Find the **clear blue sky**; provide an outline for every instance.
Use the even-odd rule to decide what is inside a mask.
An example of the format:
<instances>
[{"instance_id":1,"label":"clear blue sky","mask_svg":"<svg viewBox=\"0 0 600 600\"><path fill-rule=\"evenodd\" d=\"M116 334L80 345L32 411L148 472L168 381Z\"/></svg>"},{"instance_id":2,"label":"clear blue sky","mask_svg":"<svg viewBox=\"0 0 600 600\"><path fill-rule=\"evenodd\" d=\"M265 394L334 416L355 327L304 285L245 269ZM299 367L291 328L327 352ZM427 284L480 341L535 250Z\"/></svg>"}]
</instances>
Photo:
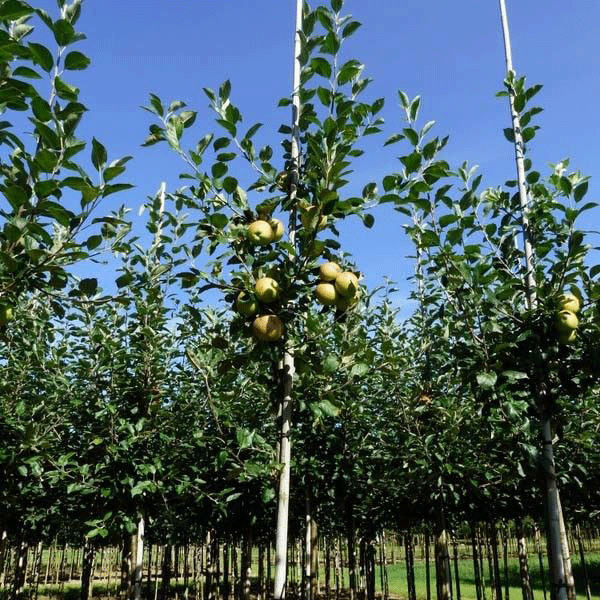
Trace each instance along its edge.
<instances>
[{"instance_id":1,"label":"clear blue sky","mask_svg":"<svg viewBox=\"0 0 600 600\"><path fill-rule=\"evenodd\" d=\"M278 124L290 119L288 110L275 107L279 98L291 94L294 0L86 0L79 26L88 38L77 47L93 60L88 70L68 77L82 89L82 101L89 107L80 134L89 140L93 134L105 144L111 157L132 154L127 180L137 185L134 191L107 199L106 210L124 202L134 209L165 180L170 191L181 184L176 177L182 166L166 146L140 148L152 116L139 108L153 91L165 100L181 99L200 112L189 143L215 128L202 87L216 88L226 78L233 84L232 100L241 110L248 127L258 120L265 124L256 139L278 148ZM498 185L515 176L512 148L505 140L501 130L511 124L505 98L495 98L505 74L498 0L375 0L346 0L345 10L364 24L347 43L346 53L366 64L365 73L373 77L372 98L385 96L386 135L401 128L396 90L422 96L422 119L436 121L436 133L451 135L446 158L454 163L465 160L479 165L487 185ZM600 104L600 3L596 0L559 1L507 0L515 68L531 82L545 85L536 102L545 109L536 122L542 127L532 146L538 170L544 171L547 164L570 156L571 165L592 176L589 199L598 197L600 121L597 115ZM377 223L369 232L355 219L343 224L341 242L354 256L368 286L379 285L386 274L407 289L405 281L413 266L405 257L411 250L402 233L403 216L380 208L375 214ZM380 148L387 135L369 147L368 155L357 165L355 189L398 169L396 146ZM55 1L32 2L56 14Z\"/></svg>"}]
</instances>

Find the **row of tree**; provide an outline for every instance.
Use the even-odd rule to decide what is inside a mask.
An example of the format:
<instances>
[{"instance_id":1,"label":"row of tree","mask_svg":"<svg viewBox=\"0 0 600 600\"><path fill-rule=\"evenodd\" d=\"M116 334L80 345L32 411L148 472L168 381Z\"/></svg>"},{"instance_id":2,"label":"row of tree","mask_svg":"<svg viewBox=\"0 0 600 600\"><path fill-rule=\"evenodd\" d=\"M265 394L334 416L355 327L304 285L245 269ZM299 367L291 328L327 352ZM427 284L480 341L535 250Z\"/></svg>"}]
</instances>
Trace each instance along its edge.
<instances>
[{"instance_id":1,"label":"row of tree","mask_svg":"<svg viewBox=\"0 0 600 600\"><path fill-rule=\"evenodd\" d=\"M88 58L69 47L84 37L74 29L82 6L61 1L58 20L20 0L0 4L3 79L0 92L7 111L27 111L34 128L31 143L18 138L8 120L0 133L4 225L0 237L1 364L0 529L14 542L61 540L107 543L128 538L132 554L143 536L158 543L199 541L209 532L260 539L282 529L281 506L290 500L292 535L314 521L322 534L372 538L381 530L433 523L439 540L439 595L445 598L443 540L449 522L541 518L544 504L539 489L560 481L566 515L573 520L597 514L600 465L598 446L598 285L584 233L576 228L576 218L596 205L584 201L588 180L562 161L545 177L524 159L529 206L525 214L515 182L478 193L481 177L466 165L454 168L441 157L448 138L431 137L432 121L419 126L420 99L399 94L406 122L384 144L407 143L398 171L366 185L356 197L345 191L364 136L381 133L383 100L360 101L369 83L358 60L341 61L341 45L360 25L342 12L342 0L314 8L300 2L296 90L279 104L293 106L293 127L283 126L282 156L275 158L271 145L254 146L259 123L242 132L242 115L232 102L230 82L207 94L222 134L206 134L186 149L183 134L193 126L196 114L179 101L166 106L152 94L148 108L156 117L145 144L165 142L185 161L187 185L168 195L163 187L146 205L146 232L133 231L125 210L93 219L100 199L129 186L112 181L123 173L127 158L108 163L105 147L92 139L90 161L99 174L95 184L75 159L85 146L74 134L85 109L63 72L87 67ZM334 261L347 271L360 272L336 239L339 222L354 215L373 225L370 208L386 203L402 215L415 249L414 299L419 309L406 322L399 321L391 289L362 292L359 304L348 309L319 308L313 296L320 263ZM510 72L504 86L521 123L505 133L524 156L537 128L531 121L540 109L529 104L539 89ZM116 294L104 295L95 277L75 279L68 265L94 256L105 246L120 260ZM285 238L258 245L247 233L251 223L289 216ZM282 340L264 344L251 336L251 324L258 314L280 319ZM580 306L568 341L556 321L568 291ZM31 38L33 18L50 30L58 46L56 55ZM278 296L268 303L254 292L256 282L266 276L278 282ZM233 308L240 293L257 300L257 315L241 314ZM52 91L46 100L33 84L42 72L48 74ZM549 526L563 522L560 502L546 513ZM208 306L203 294L220 293L222 309ZM279 475L291 469L291 492L278 485ZM558 476L547 448L554 439ZM292 441L292 459L281 450Z\"/></svg>"}]
</instances>

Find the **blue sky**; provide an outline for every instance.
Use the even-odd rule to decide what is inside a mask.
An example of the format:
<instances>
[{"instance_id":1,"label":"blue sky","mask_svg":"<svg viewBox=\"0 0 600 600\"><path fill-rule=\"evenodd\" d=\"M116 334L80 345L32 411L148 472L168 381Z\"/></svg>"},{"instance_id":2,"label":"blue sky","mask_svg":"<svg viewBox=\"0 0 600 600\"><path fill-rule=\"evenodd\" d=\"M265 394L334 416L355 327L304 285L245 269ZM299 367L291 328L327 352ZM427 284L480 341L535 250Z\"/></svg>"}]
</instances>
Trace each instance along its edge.
<instances>
[{"instance_id":1,"label":"blue sky","mask_svg":"<svg viewBox=\"0 0 600 600\"><path fill-rule=\"evenodd\" d=\"M152 116L139 107L146 103L151 91L167 101L180 98L200 113L189 139L190 145L207 132L216 130L201 87L216 87L227 78L233 83L232 100L241 109L247 127L257 121L265 123L256 140L279 147L278 125L289 120L289 110L275 107L280 97L290 95L292 75L292 52L295 0L86 0L78 27L88 38L77 47L93 60L89 69L66 78L82 88L81 99L89 109L79 134L89 140L93 134L105 144L111 157L134 155L126 176L136 190L107 199L105 211L124 203L132 207L134 214L142 201L157 190L163 179L170 191L182 184L177 177L183 166L166 146L140 148ZM347 43L346 54L366 64L365 73L375 79L370 89L371 98L385 96L386 135L366 146L368 153L356 166L354 190L399 168L396 146L382 149L383 140L402 126L396 91L401 88L411 96L422 95L422 121L436 120L436 134L451 136L445 156L454 165L464 160L480 166L486 185L498 185L515 176L513 151L501 132L510 122L506 99L495 97L505 74L498 0L376 0L345 0L345 11L364 24ZM588 197L592 201L598 196L600 122L596 114L600 105L600 5L597 0L557 1L507 0L515 68L531 82L545 85L536 102L545 109L536 122L542 127L533 143L533 159L543 173L547 164L570 156L571 166L593 176ZM412 271L412 262L405 257L412 251L401 232L405 217L382 208L375 211L376 222L373 230L366 230L359 221L350 219L340 227L343 248L352 253L369 286L379 285L387 275L407 290L406 278ZM55 1L31 2L56 14Z\"/></svg>"}]
</instances>

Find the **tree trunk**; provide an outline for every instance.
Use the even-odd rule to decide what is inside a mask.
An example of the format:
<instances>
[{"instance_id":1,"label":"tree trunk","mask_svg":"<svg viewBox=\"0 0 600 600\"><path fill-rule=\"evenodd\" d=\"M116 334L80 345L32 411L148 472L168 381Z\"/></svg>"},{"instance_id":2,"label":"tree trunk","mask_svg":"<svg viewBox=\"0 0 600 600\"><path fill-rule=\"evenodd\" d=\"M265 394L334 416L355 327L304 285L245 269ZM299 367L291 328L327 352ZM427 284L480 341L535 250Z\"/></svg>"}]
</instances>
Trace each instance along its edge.
<instances>
[{"instance_id":1,"label":"tree trunk","mask_svg":"<svg viewBox=\"0 0 600 600\"><path fill-rule=\"evenodd\" d=\"M91 600L93 588L93 579L94 563L96 555L96 549L94 545L90 540L86 538L84 543L83 554L83 560L80 595L81 600Z\"/></svg>"},{"instance_id":2,"label":"tree trunk","mask_svg":"<svg viewBox=\"0 0 600 600\"><path fill-rule=\"evenodd\" d=\"M347 542L348 564L349 592L349 596L350 600L356 600L357 596L356 558L356 548L355 529L353 511L352 509L347 528Z\"/></svg>"},{"instance_id":3,"label":"tree trunk","mask_svg":"<svg viewBox=\"0 0 600 600\"><path fill-rule=\"evenodd\" d=\"M452 600L450 565L448 546L448 537L443 509L439 507L436 523L435 542L436 585L437 595L437 600Z\"/></svg>"},{"instance_id":4,"label":"tree trunk","mask_svg":"<svg viewBox=\"0 0 600 600\"><path fill-rule=\"evenodd\" d=\"M575 530L575 535L578 547L583 574L587 600L591 600L591 594L590 585L587 567L585 556L584 546L581 537L580 529L579 525L576 525Z\"/></svg>"},{"instance_id":5,"label":"tree trunk","mask_svg":"<svg viewBox=\"0 0 600 600\"><path fill-rule=\"evenodd\" d=\"M167 600L170 594L171 578L172 553L173 549L172 545L168 544L164 546L161 573L161 600Z\"/></svg>"},{"instance_id":6,"label":"tree trunk","mask_svg":"<svg viewBox=\"0 0 600 600\"><path fill-rule=\"evenodd\" d=\"M242 594L242 600L249 600L250 596L251 588L252 564L252 538L250 529L246 527L243 532L243 536L241 554L241 574L243 579Z\"/></svg>"},{"instance_id":7,"label":"tree trunk","mask_svg":"<svg viewBox=\"0 0 600 600\"><path fill-rule=\"evenodd\" d=\"M472 552L473 564L474 576L477 600L482 600L482 579L480 569L480 565L478 549L477 534L477 530L475 525L471 525L471 536Z\"/></svg>"},{"instance_id":8,"label":"tree trunk","mask_svg":"<svg viewBox=\"0 0 600 600\"><path fill-rule=\"evenodd\" d=\"M527 541L525 535L522 521L519 518L516 522L516 532L518 539L518 547L519 569L522 595L523 600L533 600L533 596L529 574L528 556L527 547Z\"/></svg>"},{"instance_id":9,"label":"tree trunk","mask_svg":"<svg viewBox=\"0 0 600 600\"><path fill-rule=\"evenodd\" d=\"M452 535L453 555L454 562L455 584L455 592L456 600L461 600L460 578L459 567L459 561L458 544L455 531Z\"/></svg>"},{"instance_id":10,"label":"tree trunk","mask_svg":"<svg viewBox=\"0 0 600 600\"><path fill-rule=\"evenodd\" d=\"M546 587L546 581L545 572L542 554L539 529L537 525L535 525L535 535L536 549L538 556L540 573L544 600L547 600Z\"/></svg>"},{"instance_id":11,"label":"tree trunk","mask_svg":"<svg viewBox=\"0 0 600 600\"><path fill-rule=\"evenodd\" d=\"M500 573L498 546L498 538L496 524L492 521L489 525L489 536L491 544L492 555L493 563L495 596L497 600L502 600L502 585Z\"/></svg>"},{"instance_id":12,"label":"tree trunk","mask_svg":"<svg viewBox=\"0 0 600 600\"><path fill-rule=\"evenodd\" d=\"M417 600L416 591L414 565L414 554L412 542L412 533L410 529L406 533L404 540L405 544L405 556L407 579L408 600Z\"/></svg>"},{"instance_id":13,"label":"tree trunk","mask_svg":"<svg viewBox=\"0 0 600 600\"><path fill-rule=\"evenodd\" d=\"M426 596L427 600L431 600L431 584L430 561L430 536L428 531L426 531L425 536L425 557L426 579ZM391 547L394 548L394 546Z\"/></svg>"},{"instance_id":14,"label":"tree trunk","mask_svg":"<svg viewBox=\"0 0 600 600\"><path fill-rule=\"evenodd\" d=\"M28 549L28 545L25 541L21 541L18 546L15 564L11 595L11 600L18 600L22 595L24 591L27 567Z\"/></svg>"}]
</instances>

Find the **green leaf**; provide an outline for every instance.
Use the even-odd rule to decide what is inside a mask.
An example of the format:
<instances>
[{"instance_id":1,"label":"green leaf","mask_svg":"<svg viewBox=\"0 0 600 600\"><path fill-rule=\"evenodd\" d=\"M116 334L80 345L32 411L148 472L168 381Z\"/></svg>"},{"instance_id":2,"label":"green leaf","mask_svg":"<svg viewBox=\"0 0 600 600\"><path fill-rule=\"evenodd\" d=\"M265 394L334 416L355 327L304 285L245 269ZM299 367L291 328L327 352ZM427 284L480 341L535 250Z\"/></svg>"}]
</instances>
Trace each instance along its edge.
<instances>
[{"instance_id":1,"label":"green leaf","mask_svg":"<svg viewBox=\"0 0 600 600\"><path fill-rule=\"evenodd\" d=\"M0 5L0 20L15 20L32 13L33 11L32 7L25 3L18 0L4 0Z\"/></svg>"},{"instance_id":2,"label":"green leaf","mask_svg":"<svg viewBox=\"0 0 600 600\"><path fill-rule=\"evenodd\" d=\"M329 374L329 375L335 373L340 367L340 361L335 354L330 354L323 360L323 369L324 373Z\"/></svg>"},{"instance_id":3,"label":"green leaf","mask_svg":"<svg viewBox=\"0 0 600 600\"><path fill-rule=\"evenodd\" d=\"M50 106L48 102L42 98L37 96L32 99L31 105L32 111L36 119L42 122L47 122L51 120L53 115Z\"/></svg>"},{"instance_id":4,"label":"green leaf","mask_svg":"<svg viewBox=\"0 0 600 600\"><path fill-rule=\"evenodd\" d=\"M409 113L410 119L411 121L415 121L417 118L420 106L421 101L420 96L416 96L413 100L410 105Z\"/></svg>"},{"instance_id":5,"label":"green leaf","mask_svg":"<svg viewBox=\"0 0 600 600\"><path fill-rule=\"evenodd\" d=\"M55 39L58 45L64 47L76 41L77 37L74 29L72 25L68 21L63 19L59 19L54 23L53 27L53 31Z\"/></svg>"},{"instance_id":6,"label":"green leaf","mask_svg":"<svg viewBox=\"0 0 600 600\"><path fill-rule=\"evenodd\" d=\"M94 167L99 171L103 168L106 162L107 158L107 153L105 148L96 138L92 138L92 145L91 160Z\"/></svg>"},{"instance_id":7,"label":"green leaf","mask_svg":"<svg viewBox=\"0 0 600 600\"><path fill-rule=\"evenodd\" d=\"M118 288L120 289L130 284L134 279L133 275L129 273L125 273L117 278L115 282Z\"/></svg>"},{"instance_id":8,"label":"green leaf","mask_svg":"<svg viewBox=\"0 0 600 600\"><path fill-rule=\"evenodd\" d=\"M333 11L338 12L340 11L343 5L343 0L331 0L331 6Z\"/></svg>"},{"instance_id":9,"label":"green leaf","mask_svg":"<svg viewBox=\"0 0 600 600\"><path fill-rule=\"evenodd\" d=\"M36 43L29 43L28 47L29 47L33 59L35 63L41 66L46 72L50 72L54 65L54 59L50 51L44 46L40 44Z\"/></svg>"},{"instance_id":10,"label":"green leaf","mask_svg":"<svg viewBox=\"0 0 600 600\"><path fill-rule=\"evenodd\" d=\"M574 187L573 192L574 199L577 203L578 202L584 197L587 192L588 188L588 182L586 181Z\"/></svg>"},{"instance_id":11,"label":"green leaf","mask_svg":"<svg viewBox=\"0 0 600 600\"><path fill-rule=\"evenodd\" d=\"M485 371L477 374L476 378L479 386L483 389L491 389L495 386L497 379L497 374L494 372L489 372Z\"/></svg>"},{"instance_id":12,"label":"green leaf","mask_svg":"<svg viewBox=\"0 0 600 600\"><path fill-rule=\"evenodd\" d=\"M371 214L366 214L362 216L362 218L364 225L368 228L372 228L375 220L373 215Z\"/></svg>"},{"instance_id":13,"label":"green leaf","mask_svg":"<svg viewBox=\"0 0 600 600\"><path fill-rule=\"evenodd\" d=\"M359 61L353 59L345 63L341 68L338 74L337 79L339 85L343 85L349 82L359 76L362 71L364 67Z\"/></svg>"},{"instance_id":14,"label":"green leaf","mask_svg":"<svg viewBox=\"0 0 600 600\"><path fill-rule=\"evenodd\" d=\"M30 68L23 66L18 66L13 72L13 76L18 77L24 77L34 79L42 79L38 72Z\"/></svg>"},{"instance_id":15,"label":"green leaf","mask_svg":"<svg viewBox=\"0 0 600 600\"><path fill-rule=\"evenodd\" d=\"M73 102L77 101L79 92L78 88L72 85L67 83L57 76L54 80L54 84L58 97L65 100Z\"/></svg>"},{"instance_id":16,"label":"green leaf","mask_svg":"<svg viewBox=\"0 0 600 600\"><path fill-rule=\"evenodd\" d=\"M73 51L65 56L64 65L65 69L72 70L83 70L87 68L91 62L89 58L82 53L77 51Z\"/></svg>"},{"instance_id":17,"label":"green leaf","mask_svg":"<svg viewBox=\"0 0 600 600\"><path fill-rule=\"evenodd\" d=\"M323 77L327 78L331 77L332 72L332 68L330 63L326 59L322 57L316 57L311 61L310 65L314 72Z\"/></svg>"},{"instance_id":18,"label":"green leaf","mask_svg":"<svg viewBox=\"0 0 600 600\"><path fill-rule=\"evenodd\" d=\"M79 283L78 287L81 293L88 296L93 295L97 292L98 284L98 280L95 278L85 278L87 279L82 279Z\"/></svg>"},{"instance_id":19,"label":"green leaf","mask_svg":"<svg viewBox=\"0 0 600 600\"><path fill-rule=\"evenodd\" d=\"M228 169L227 165L224 163L218 162L214 164L213 165L211 171L212 174L214 178L219 178L223 176L227 173Z\"/></svg>"},{"instance_id":20,"label":"green leaf","mask_svg":"<svg viewBox=\"0 0 600 600\"><path fill-rule=\"evenodd\" d=\"M229 80L227 80L220 86L219 91L219 98L220 98L222 102L224 102L229 98L231 90L231 84Z\"/></svg>"},{"instance_id":21,"label":"green leaf","mask_svg":"<svg viewBox=\"0 0 600 600\"><path fill-rule=\"evenodd\" d=\"M342 31L342 38L346 38L353 34L361 25L361 23L356 21L352 21L345 25L345 26Z\"/></svg>"},{"instance_id":22,"label":"green leaf","mask_svg":"<svg viewBox=\"0 0 600 600\"><path fill-rule=\"evenodd\" d=\"M369 365L361 362L362 363L357 363L352 366L350 373L350 377L356 377L358 378L364 376L369 370Z\"/></svg>"},{"instance_id":23,"label":"green leaf","mask_svg":"<svg viewBox=\"0 0 600 600\"><path fill-rule=\"evenodd\" d=\"M504 128L503 131L505 138L510 142L514 143L515 139L515 137L513 128Z\"/></svg>"}]
</instances>

